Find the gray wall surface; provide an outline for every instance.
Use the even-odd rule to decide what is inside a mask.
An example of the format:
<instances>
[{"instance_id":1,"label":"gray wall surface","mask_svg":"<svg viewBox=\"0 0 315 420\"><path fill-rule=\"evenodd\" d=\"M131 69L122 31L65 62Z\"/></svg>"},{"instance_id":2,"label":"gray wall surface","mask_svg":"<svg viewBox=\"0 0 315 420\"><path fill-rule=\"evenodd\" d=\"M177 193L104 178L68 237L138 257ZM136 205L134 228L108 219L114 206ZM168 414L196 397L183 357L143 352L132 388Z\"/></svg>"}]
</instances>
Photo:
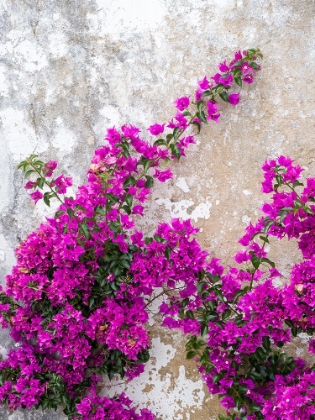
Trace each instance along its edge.
<instances>
[{"instance_id":1,"label":"gray wall surface","mask_svg":"<svg viewBox=\"0 0 315 420\"><path fill-rule=\"evenodd\" d=\"M176 177L164 185L156 185L149 206L149 215L141 223L148 233L152 232L157 222L175 217L191 217L200 229L199 240L212 254L226 262L238 249L237 239L248 222L256 220L263 198L260 192L261 166L264 160L284 154L296 159L311 175L315 174L314 118L315 110L315 2L310 0L15 0L0 0L0 151L0 269L2 282L14 263L14 248L53 211L42 205L34 206L23 187L22 174L16 169L19 161L34 152L46 159L58 159L62 170L74 178L75 187L82 183L94 149L101 144L107 127L129 123L139 126L144 133L152 123L168 121L175 113L173 99L184 94L193 95L197 80L216 73L216 65L239 49L259 47L265 55L263 68L254 84L243 89L240 104L235 108L222 103L220 124L209 124L198 138L198 144L187 153L187 158L174 166ZM104 392L111 395L124 389L139 407L148 406L162 420L214 420L219 410L216 399L208 394L193 363L184 362L183 348L184 342L180 334L171 334L158 326L159 316L153 313L150 327L153 347L151 359L144 374L129 385L106 386ZM0 420L65 419L61 413L45 413L23 410L11 413L4 407L0 411ZM274 255L284 272L289 272L295 255L284 253L277 244ZM3 331L0 336L0 351L4 355L11 344L7 332Z\"/></svg>"}]
</instances>

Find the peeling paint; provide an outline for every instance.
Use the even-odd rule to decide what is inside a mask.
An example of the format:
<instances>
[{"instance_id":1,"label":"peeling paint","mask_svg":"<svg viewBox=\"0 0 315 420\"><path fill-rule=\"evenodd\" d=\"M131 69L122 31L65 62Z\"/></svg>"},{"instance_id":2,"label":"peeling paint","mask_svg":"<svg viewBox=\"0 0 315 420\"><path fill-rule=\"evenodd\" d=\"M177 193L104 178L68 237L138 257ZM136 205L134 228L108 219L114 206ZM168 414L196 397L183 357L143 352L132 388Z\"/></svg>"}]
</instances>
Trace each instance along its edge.
<instances>
[{"instance_id":1,"label":"peeling paint","mask_svg":"<svg viewBox=\"0 0 315 420\"><path fill-rule=\"evenodd\" d=\"M155 411L158 419L164 419L168 418L176 420L182 419L183 410L188 409L200 409L205 395L203 388L203 383L200 379L196 381L189 379L184 366L179 366L179 374L175 376L172 365L176 352L176 348L171 345L163 343L160 338L152 338L152 346L151 359L146 365L145 371L140 378L136 378L133 382L133 390L128 392L131 398L135 399L145 405L150 405L154 401ZM111 396L127 390L125 385L119 385L119 379L116 384L113 381L110 388L105 390ZM146 384L144 389L142 384Z\"/></svg>"},{"instance_id":2,"label":"peeling paint","mask_svg":"<svg viewBox=\"0 0 315 420\"><path fill-rule=\"evenodd\" d=\"M210 213L211 203L207 202L198 204L194 209L193 207L195 203L191 200L181 200L177 202L173 202L169 199L157 199L156 202L159 206L164 205L165 209L170 211L170 215L175 218L178 217L184 220L186 220L190 218L196 221L199 219L207 219L210 217Z\"/></svg>"},{"instance_id":3,"label":"peeling paint","mask_svg":"<svg viewBox=\"0 0 315 420\"><path fill-rule=\"evenodd\" d=\"M181 177L180 176L177 180L176 185L177 186L184 192L186 192L186 193L190 191L189 187L188 186L185 178Z\"/></svg>"}]
</instances>

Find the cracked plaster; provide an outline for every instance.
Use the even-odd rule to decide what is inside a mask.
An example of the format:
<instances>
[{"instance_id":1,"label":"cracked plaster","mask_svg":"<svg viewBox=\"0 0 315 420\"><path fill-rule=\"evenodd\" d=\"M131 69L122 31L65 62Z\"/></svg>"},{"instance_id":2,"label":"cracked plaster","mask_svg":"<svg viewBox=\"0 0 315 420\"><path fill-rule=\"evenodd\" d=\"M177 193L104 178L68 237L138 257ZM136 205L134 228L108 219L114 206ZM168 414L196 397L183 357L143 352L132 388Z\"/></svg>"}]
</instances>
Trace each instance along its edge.
<instances>
[{"instance_id":1,"label":"cracked plaster","mask_svg":"<svg viewBox=\"0 0 315 420\"><path fill-rule=\"evenodd\" d=\"M87 0L83 1L73 0L0 0L0 196L0 261L1 283L15 261L13 251L21 239L33 230L50 211L43 206L33 207L24 190L22 176L15 168L21 159L33 152L41 154L44 159L59 159L62 170L73 177L75 185L80 185L95 147L102 143L106 127L128 123L138 125L146 137L146 128L153 123L167 121L174 113L172 102L179 94L192 94L197 80L216 71L215 65L238 48L260 47L265 55L263 69L254 85L244 88L240 105L235 108L222 104L222 118L218 125L213 124L204 129L196 144L187 154L187 159L173 166L176 178L164 185L156 185L149 205L150 211L142 225L150 234L159 220L167 221L172 217L191 217L202 230L198 237L204 247L225 262L238 250L237 239L248 221L257 219L262 201L259 183L261 179L260 167L264 159L283 154L293 156L311 175L315 173L315 149L313 143L314 113L315 2L311 0L174 0ZM173 334L158 327L159 316L154 314L150 323L153 346L153 357L144 375L128 386L128 394L141 406L148 405L162 420L213 420L218 412L217 400L208 395L192 362L183 362L183 341L179 334ZM65 417L61 413L19 410L13 414L2 408L0 418L4 420L60 420ZM295 254L291 244L289 254L284 254L276 243L274 257L288 274ZM11 344L7 331L2 331L0 341L0 353L5 352ZM302 353L298 343L292 351Z\"/></svg>"}]
</instances>

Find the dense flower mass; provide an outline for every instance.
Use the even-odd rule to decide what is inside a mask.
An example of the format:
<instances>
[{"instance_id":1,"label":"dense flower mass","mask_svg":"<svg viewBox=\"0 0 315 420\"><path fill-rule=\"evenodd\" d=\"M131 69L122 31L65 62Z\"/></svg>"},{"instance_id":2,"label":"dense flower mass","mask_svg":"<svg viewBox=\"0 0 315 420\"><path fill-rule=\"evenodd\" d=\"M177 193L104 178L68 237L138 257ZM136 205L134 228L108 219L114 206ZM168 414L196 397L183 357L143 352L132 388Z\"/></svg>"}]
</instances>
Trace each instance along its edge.
<instances>
[{"instance_id":1,"label":"dense flower mass","mask_svg":"<svg viewBox=\"0 0 315 420\"><path fill-rule=\"evenodd\" d=\"M17 262L8 276L5 290L0 289L0 321L4 329L9 327L11 336L18 344L0 364L0 402L8 404L9 409L37 407L55 408L62 403L66 415L72 420L99 419L152 420L155 416L146 409L136 410L124 394L111 398L97 396L97 385L101 380L99 375L104 374L110 379L117 375L131 380L142 372L149 357L150 342L146 326L148 318L146 297L151 295L157 286L172 291L160 310L165 316L163 324L171 328L179 328L191 336L188 343L204 352L200 359L200 368L211 391L228 394L223 403L230 408L234 397L231 385L252 386L254 403L260 395L254 381L237 372L244 354L249 358L266 339L272 326L270 338L274 342L290 340L290 333L282 328L280 317L285 313L296 330L311 328L312 294L307 266L296 270L297 300L309 295L306 308L289 317L285 309L296 302L281 294L269 282L254 288L243 285L262 279L263 273L257 269L251 273L233 269L225 273L218 260L210 258L193 237L199 231L188 221L172 220L171 224L160 224L154 236L149 238L135 228L135 220L144 213L144 204L151 192L155 179L165 182L173 176L171 169L164 167L174 159L179 160L189 146L195 143L192 127L199 129L210 120L218 121L220 116L218 98L233 105L238 103L240 93L228 95L228 91L234 81L241 88L243 79L259 70L258 59L262 57L258 49L236 53L231 63L222 62L212 84L205 76L199 83L194 104L187 95L175 101L176 113L167 125L155 123L147 129L152 136L165 136L149 142L142 138L140 129L132 125L107 129L104 146L96 150L87 174L87 182L79 187L74 197L64 197L73 180L63 174L55 176L56 161L43 162L34 154L20 164L26 177L33 177L25 186L35 203L42 199L49 206L52 198L60 201L59 210L16 248ZM267 260L263 248L251 242L245 253L262 261ZM305 255L311 252L308 236L310 223L305 220L302 242ZM306 208L309 194L314 190L310 181L301 201L301 208ZM259 317L270 307L274 308L261 327ZM283 175L286 183L299 173L292 164L291 174ZM265 393L272 396L272 385L261 384ZM307 326L300 326L298 316L308 316ZM248 299L255 307L255 317L248 310ZM243 297L232 308L230 302L238 295ZM270 231L277 229L277 213L272 212L275 222ZM196 339L201 333L208 341ZM274 178L268 175L267 182L273 182ZM293 386L289 380L284 386ZM294 193L290 201L297 200Z\"/></svg>"},{"instance_id":2,"label":"dense flower mass","mask_svg":"<svg viewBox=\"0 0 315 420\"><path fill-rule=\"evenodd\" d=\"M257 419L280 420L313 419L315 414L314 391L315 387L314 366L309 366L301 359L288 356L283 349L284 344L289 342L301 332L313 336L315 329L315 293L314 282L315 272L314 243L315 215L315 178L307 178L305 187L299 179L303 169L289 158L281 156L276 160L266 161L263 166L264 178L262 190L272 194L271 200L262 207L263 217L254 225L250 224L240 242L246 249L237 253L235 261L246 266L225 268L215 259L209 259L199 250L197 256L201 257L198 272L191 277L191 282L180 279L181 291L163 304L160 309L164 317L163 323L170 328L179 328L185 333L190 333L191 337L187 344L187 357L196 359L210 392L223 396L221 403L229 412L227 419ZM282 276L268 256L266 244L270 244L272 236L281 239L295 238L304 261L294 265L288 282L279 288L272 280ZM168 259L175 260L181 255L181 249L173 248ZM314 339L309 341L309 353L315 353ZM196 256L185 262L189 268L196 260ZM189 248L196 249L194 241L188 240ZM175 279L175 286L179 284Z\"/></svg>"}]
</instances>

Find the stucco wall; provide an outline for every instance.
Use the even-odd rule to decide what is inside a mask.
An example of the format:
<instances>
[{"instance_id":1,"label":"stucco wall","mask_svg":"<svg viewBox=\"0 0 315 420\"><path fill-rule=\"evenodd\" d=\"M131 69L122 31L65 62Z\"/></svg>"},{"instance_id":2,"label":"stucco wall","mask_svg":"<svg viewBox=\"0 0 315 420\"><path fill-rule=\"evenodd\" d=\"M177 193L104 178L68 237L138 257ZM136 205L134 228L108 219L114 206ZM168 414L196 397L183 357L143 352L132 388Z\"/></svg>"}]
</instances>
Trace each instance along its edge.
<instances>
[{"instance_id":1,"label":"stucco wall","mask_svg":"<svg viewBox=\"0 0 315 420\"><path fill-rule=\"evenodd\" d=\"M1 23L0 68L0 195L0 264L1 282L14 263L14 249L22 238L32 231L50 210L40 205L35 208L23 188L23 178L16 168L21 159L34 152L51 159L58 159L63 170L74 178L75 186L83 182L86 169L95 147L102 143L106 127L132 122L143 130L155 122L166 122L174 113L173 100L179 95L193 93L197 80L216 72L216 64L240 48L259 47L265 55L263 69L254 85L243 88L241 104L235 108L223 104L221 123L209 125L198 138L199 143L187 153L187 159L175 165L175 179L155 188L150 204L150 214L142 223L149 233L159 220L169 220L171 216L192 217L201 231L198 239L213 255L227 262L238 248L237 240L248 220L256 220L263 198L260 193L261 165L264 159L284 154L296 159L311 174L315 174L314 120L315 108L314 83L315 33L315 2L311 0L15 0L0 0ZM183 363L183 340L179 334L170 333L152 324L160 318L153 313L151 331L153 348L152 357L145 374L128 386L128 395L142 406L148 405L162 420L210 420L216 418L218 407L215 399L207 393L193 363ZM0 412L2 420L38 419L64 419L62 414L19 411L11 414L4 407ZM275 255L284 272L289 272L293 254L286 255L277 245ZM1 332L0 349L3 355L11 343L6 332ZM109 388L110 393L124 389L124 384Z\"/></svg>"}]
</instances>

